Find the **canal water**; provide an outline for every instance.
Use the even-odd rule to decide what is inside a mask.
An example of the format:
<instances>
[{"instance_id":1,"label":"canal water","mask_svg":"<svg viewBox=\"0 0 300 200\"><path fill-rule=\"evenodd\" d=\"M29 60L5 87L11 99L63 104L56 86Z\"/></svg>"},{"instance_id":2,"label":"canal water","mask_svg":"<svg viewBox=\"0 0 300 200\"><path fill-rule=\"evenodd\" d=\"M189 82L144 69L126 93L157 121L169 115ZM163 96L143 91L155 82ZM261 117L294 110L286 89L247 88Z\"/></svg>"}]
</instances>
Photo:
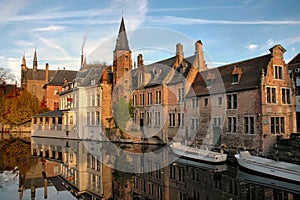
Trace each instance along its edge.
<instances>
[{"instance_id":1,"label":"canal water","mask_svg":"<svg viewBox=\"0 0 300 200\"><path fill-rule=\"evenodd\" d=\"M300 183L280 179L255 173L241 169L234 163L228 163L216 165L179 158L175 156L170 148L166 146L122 144L108 142L86 141L41 138L31 138L30 140L12 139L0 141L1 150L0 157L1 172L0 177L0 200L23 199L39 200L44 199L136 199L173 199L218 200L226 199L237 200L243 199L248 200L264 199L277 200L293 200L300 199Z\"/></svg>"}]
</instances>

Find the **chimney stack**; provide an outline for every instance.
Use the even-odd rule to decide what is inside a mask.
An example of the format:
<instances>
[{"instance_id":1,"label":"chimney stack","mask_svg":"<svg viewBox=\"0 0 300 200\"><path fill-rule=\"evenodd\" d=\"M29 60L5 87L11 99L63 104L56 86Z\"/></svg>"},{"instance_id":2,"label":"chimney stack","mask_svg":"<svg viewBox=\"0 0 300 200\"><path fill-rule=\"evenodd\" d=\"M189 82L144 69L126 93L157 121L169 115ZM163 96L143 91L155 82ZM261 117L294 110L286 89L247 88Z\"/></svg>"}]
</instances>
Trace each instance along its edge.
<instances>
[{"instance_id":1,"label":"chimney stack","mask_svg":"<svg viewBox=\"0 0 300 200\"><path fill-rule=\"evenodd\" d=\"M205 63L204 58L203 45L201 41L202 40L198 40L195 44L195 59L193 64L195 68L196 67L199 71L207 70L207 65Z\"/></svg>"},{"instance_id":2,"label":"chimney stack","mask_svg":"<svg viewBox=\"0 0 300 200\"><path fill-rule=\"evenodd\" d=\"M137 65L139 66L144 65L143 56L144 55L140 54L137 56Z\"/></svg>"},{"instance_id":3,"label":"chimney stack","mask_svg":"<svg viewBox=\"0 0 300 200\"><path fill-rule=\"evenodd\" d=\"M178 67L180 65L184 58L183 45L179 43L176 45L176 67Z\"/></svg>"},{"instance_id":4,"label":"chimney stack","mask_svg":"<svg viewBox=\"0 0 300 200\"><path fill-rule=\"evenodd\" d=\"M45 77L45 83L47 84L49 80L49 65L50 64L46 63L46 68L45 66L46 71L45 74L46 72Z\"/></svg>"}]
</instances>

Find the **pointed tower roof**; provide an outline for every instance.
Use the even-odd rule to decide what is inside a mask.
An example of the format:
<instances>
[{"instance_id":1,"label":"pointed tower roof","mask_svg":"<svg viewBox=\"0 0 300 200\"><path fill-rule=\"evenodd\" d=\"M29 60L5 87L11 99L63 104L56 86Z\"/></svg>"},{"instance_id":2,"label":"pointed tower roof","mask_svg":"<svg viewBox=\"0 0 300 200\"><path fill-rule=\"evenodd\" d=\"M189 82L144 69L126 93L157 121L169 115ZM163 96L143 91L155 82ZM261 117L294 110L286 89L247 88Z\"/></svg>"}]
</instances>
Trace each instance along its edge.
<instances>
[{"instance_id":1,"label":"pointed tower roof","mask_svg":"<svg viewBox=\"0 0 300 200\"><path fill-rule=\"evenodd\" d=\"M38 65L37 61L37 57L36 50L35 48L34 54L33 65L33 69L36 70L37 68L37 63Z\"/></svg>"},{"instance_id":2,"label":"pointed tower roof","mask_svg":"<svg viewBox=\"0 0 300 200\"><path fill-rule=\"evenodd\" d=\"M126 50L130 51L128 43L128 41L125 27L124 18L122 17L120 26L119 31L118 38L117 36L115 51L118 50Z\"/></svg>"},{"instance_id":3,"label":"pointed tower roof","mask_svg":"<svg viewBox=\"0 0 300 200\"><path fill-rule=\"evenodd\" d=\"M26 66L26 61L25 54L24 52L22 59L22 65Z\"/></svg>"}]
</instances>

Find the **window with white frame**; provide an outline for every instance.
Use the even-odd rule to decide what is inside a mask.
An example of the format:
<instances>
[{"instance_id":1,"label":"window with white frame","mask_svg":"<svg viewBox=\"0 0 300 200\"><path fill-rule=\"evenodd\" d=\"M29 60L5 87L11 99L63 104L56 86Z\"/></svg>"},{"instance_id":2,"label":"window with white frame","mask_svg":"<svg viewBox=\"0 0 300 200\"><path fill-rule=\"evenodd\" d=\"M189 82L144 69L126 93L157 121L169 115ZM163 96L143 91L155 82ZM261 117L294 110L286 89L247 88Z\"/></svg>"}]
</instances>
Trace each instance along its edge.
<instances>
[{"instance_id":1,"label":"window with white frame","mask_svg":"<svg viewBox=\"0 0 300 200\"><path fill-rule=\"evenodd\" d=\"M175 113L169 113L169 125L170 127L174 127L175 125Z\"/></svg>"},{"instance_id":2,"label":"window with white frame","mask_svg":"<svg viewBox=\"0 0 300 200\"><path fill-rule=\"evenodd\" d=\"M290 88L282 88L282 103L285 104L291 104L291 92Z\"/></svg>"},{"instance_id":3,"label":"window with white frame","mask_svg":"<svg viewBox=\"0 0 300 200\"><path fill-rule=\"evenodd\" d=\"M285 132L285 118L283 117L271 117L271 133L274 134L284 134Z\"/></svg>"},{"instance_id":4,"label":"window with white frame","mask_svg":"<svg viewBox=\"0 0 300 200\"><path fill-rule=\"evenodd\" d=\"M221 121L222 121L221 117L213 117L213 126L221 126Z\"/></svg>"},{"instance_id":5,"label":"window with white frame","mask_svg":"<svg viewBox=\"0 0 300 200\"><path fill-rule=\"evenodd\" d=\"M160 126L160 112L155 112L155 124L156 126Z\"/></svg>"},{"instance_id":6,"label":"window with white frame","mask_svg":"<svg viewBox=\"0 0 300 200\"><path fill-rule=\"evenodd\" d=\"M223 104L223 100L222 96L220 96L216 99L218 100L218 105L222 105Z\"/></svg>"},{"instance_id":7,"label":"window with white frame","mask_svg":"<svg viewBox=\"0 0 300 200\"><path fill-rule=\"evenodd\" d=\"M144 105L144 94L140 94L140 105Z\"/></svg>"},{"instance_id":8,"label":"window with white frame","mask_svg":"<svg viewBox=\"0 0 300 200\"><path fill-rule=\"evenodd\" d=\"M198 119L192 119L192 123L191 130L197 130L199 121Z\"/></svg>"},{"instance_id":9,"label":"window with white frame","mask_svg":"<svg viewBox=\"0 0 300 200\"><path fill-rule=\"evenodd\" d=\"M184 88L180 88L179 90L178 88L178 102L183 102L184 100Z\"/></svg>"},{"instance_id":10,"label":"window with white frame","mask_svg":"<svg viewBox=\"0 0 300 200\"><path fill-rule=\"evenodd\" d=\"M267 97L267 103L277 103L276 96L276 88L274 87L266 87L267 92L266 90L267 95L266 93Z\"/></svg>"},{"instance_id":11,"label":"window with white frame","mask_svg":"<svg viewBox=\"0 0 300 200\"><path fill-rule=\"evenodd\" d=\"M96 125L100 125L100 112L98 111L96 111Z\"/></svg>"},{"instance_id":12,"label":"window with white frame","mask_svg":"<svg viewBox=\"0 0 300 200\"><path fill-rule=\"evenodd\" d=\"M227 132L230 133L236 133L237 119L236 117L228 117L227 120Z\"/></svg>"},{"instance_id":13,"label":"window with white frame","mask_svg":"<svg viewBox=\"0 0 300 200\"><path fill-rule=\"evenodd\" d=\"M100 94L96 94L96 106L100 106Z\"/></svg>"},{"instance_id":14,"label":"window with white frame","mask_svg":"<svg viewBox=\"0 0 300 200\"><path fill-rule=\"evenodd\" d=\"M157 104L161 104L161 91L156 91L156 102L155 103Z\"/></svg>"},{"instance_id":15,"label":"window with white frame","mask_svg":"<svg viewBox=\"0 0 300 200\"><path fill-rule=\"evenodd\" d=\"M152 105L152 92L148 92L148 105Z\"/></svg>"},{"instance_id":16,"label":"window with white frame","mask_svg":"<svg viewBox=\"0 0 300 200\"><path fill-rule=\"evenodd\" d=\"M274 66L274 75L275 79L283 79L283 67L281 66Z\"/></svg>"},{"instance_id":17,"label":"window with white frame","mask_svg":"<svg viewBox=\"0 0 300 200\"><path fill-rule=\"evenodd\" d=\"M237 94L230 94L228 95L227 96L227 109L237 109Z\"/></svg>"},{"instance_id":18,"label":"window with white frame","mask_svg":"<svg viewBox=\"0 0 300 200\"><path fill-rule=\"evenodd\" d=\"M183 127L184 125L184 113L178 113L178 127Z\"/></svg>"},{"instance_id":19,"label":"window with white frame","mask_svg":"<svg viewBox=\"0 0 300 200\"><path fill-rule=\"evenodd\" d=\"M152 112L147 112L147 124L148 126L152 126Z\"/></svg>"},{"instance_id":20,"label":"window with white frame","mask_svg":"<svg viewBox=\"0 0 300 200\"><path fill-rule=\"evenodd\" d=\"M247 134L254 134L254 117L252 116L247 116L245 117L244 118L244 133Z\"/></svg>"},{"instance_id":21,"label":"window with white frame","mask_svg":"<svg viewBox=\"0 0 300 200\"><path fill-rule=\"evenodd\" d=\"M192 108L198 108L198 98L193 98L192 101Z\"/></svg>"}]
</instances>

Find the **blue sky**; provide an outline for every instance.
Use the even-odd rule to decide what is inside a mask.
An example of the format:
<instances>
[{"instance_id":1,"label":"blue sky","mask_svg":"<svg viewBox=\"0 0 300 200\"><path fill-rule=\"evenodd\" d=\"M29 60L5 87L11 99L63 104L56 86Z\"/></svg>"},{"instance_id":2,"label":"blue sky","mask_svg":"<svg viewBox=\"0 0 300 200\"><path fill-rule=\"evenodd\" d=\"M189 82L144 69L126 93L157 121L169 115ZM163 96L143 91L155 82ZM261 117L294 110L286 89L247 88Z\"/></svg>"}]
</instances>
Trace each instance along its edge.
<instances>
[{"instance_id":1,"label":"blue sky","mask_svg":"<svg viewBox=\"0 0 300 200\"><path fill-rule=\"evenodd\" d=\"M95 1L91 0L83 1L70 0L60 1L18 0L1 0L0 25L1 32L0 37L0 67L10 68L19 79L21 60L24 52L27 60L27 66L31 68L34 49L37 48L38 62L39 68L44 68L47 61L51 69L64 68L75 70L79 70L81 49L83 48L88 62L103 62L112 63L112 53L121 18L123 14L129 39L129 44L135 58L138 53L143 53L146 64L175 55L175 43L183 43L185 56L193 55L194 49L193 43L199 39L203 41L206 62L211 67L246 59L269 53L268 49L279 43L287 50L285 56L286 63L300 51L300 3L296 0L212 0L208 1L196 0L175 1L167 0L163 1L145 0L134 1L130 0Z\"/></svg>"}]
</instances>

